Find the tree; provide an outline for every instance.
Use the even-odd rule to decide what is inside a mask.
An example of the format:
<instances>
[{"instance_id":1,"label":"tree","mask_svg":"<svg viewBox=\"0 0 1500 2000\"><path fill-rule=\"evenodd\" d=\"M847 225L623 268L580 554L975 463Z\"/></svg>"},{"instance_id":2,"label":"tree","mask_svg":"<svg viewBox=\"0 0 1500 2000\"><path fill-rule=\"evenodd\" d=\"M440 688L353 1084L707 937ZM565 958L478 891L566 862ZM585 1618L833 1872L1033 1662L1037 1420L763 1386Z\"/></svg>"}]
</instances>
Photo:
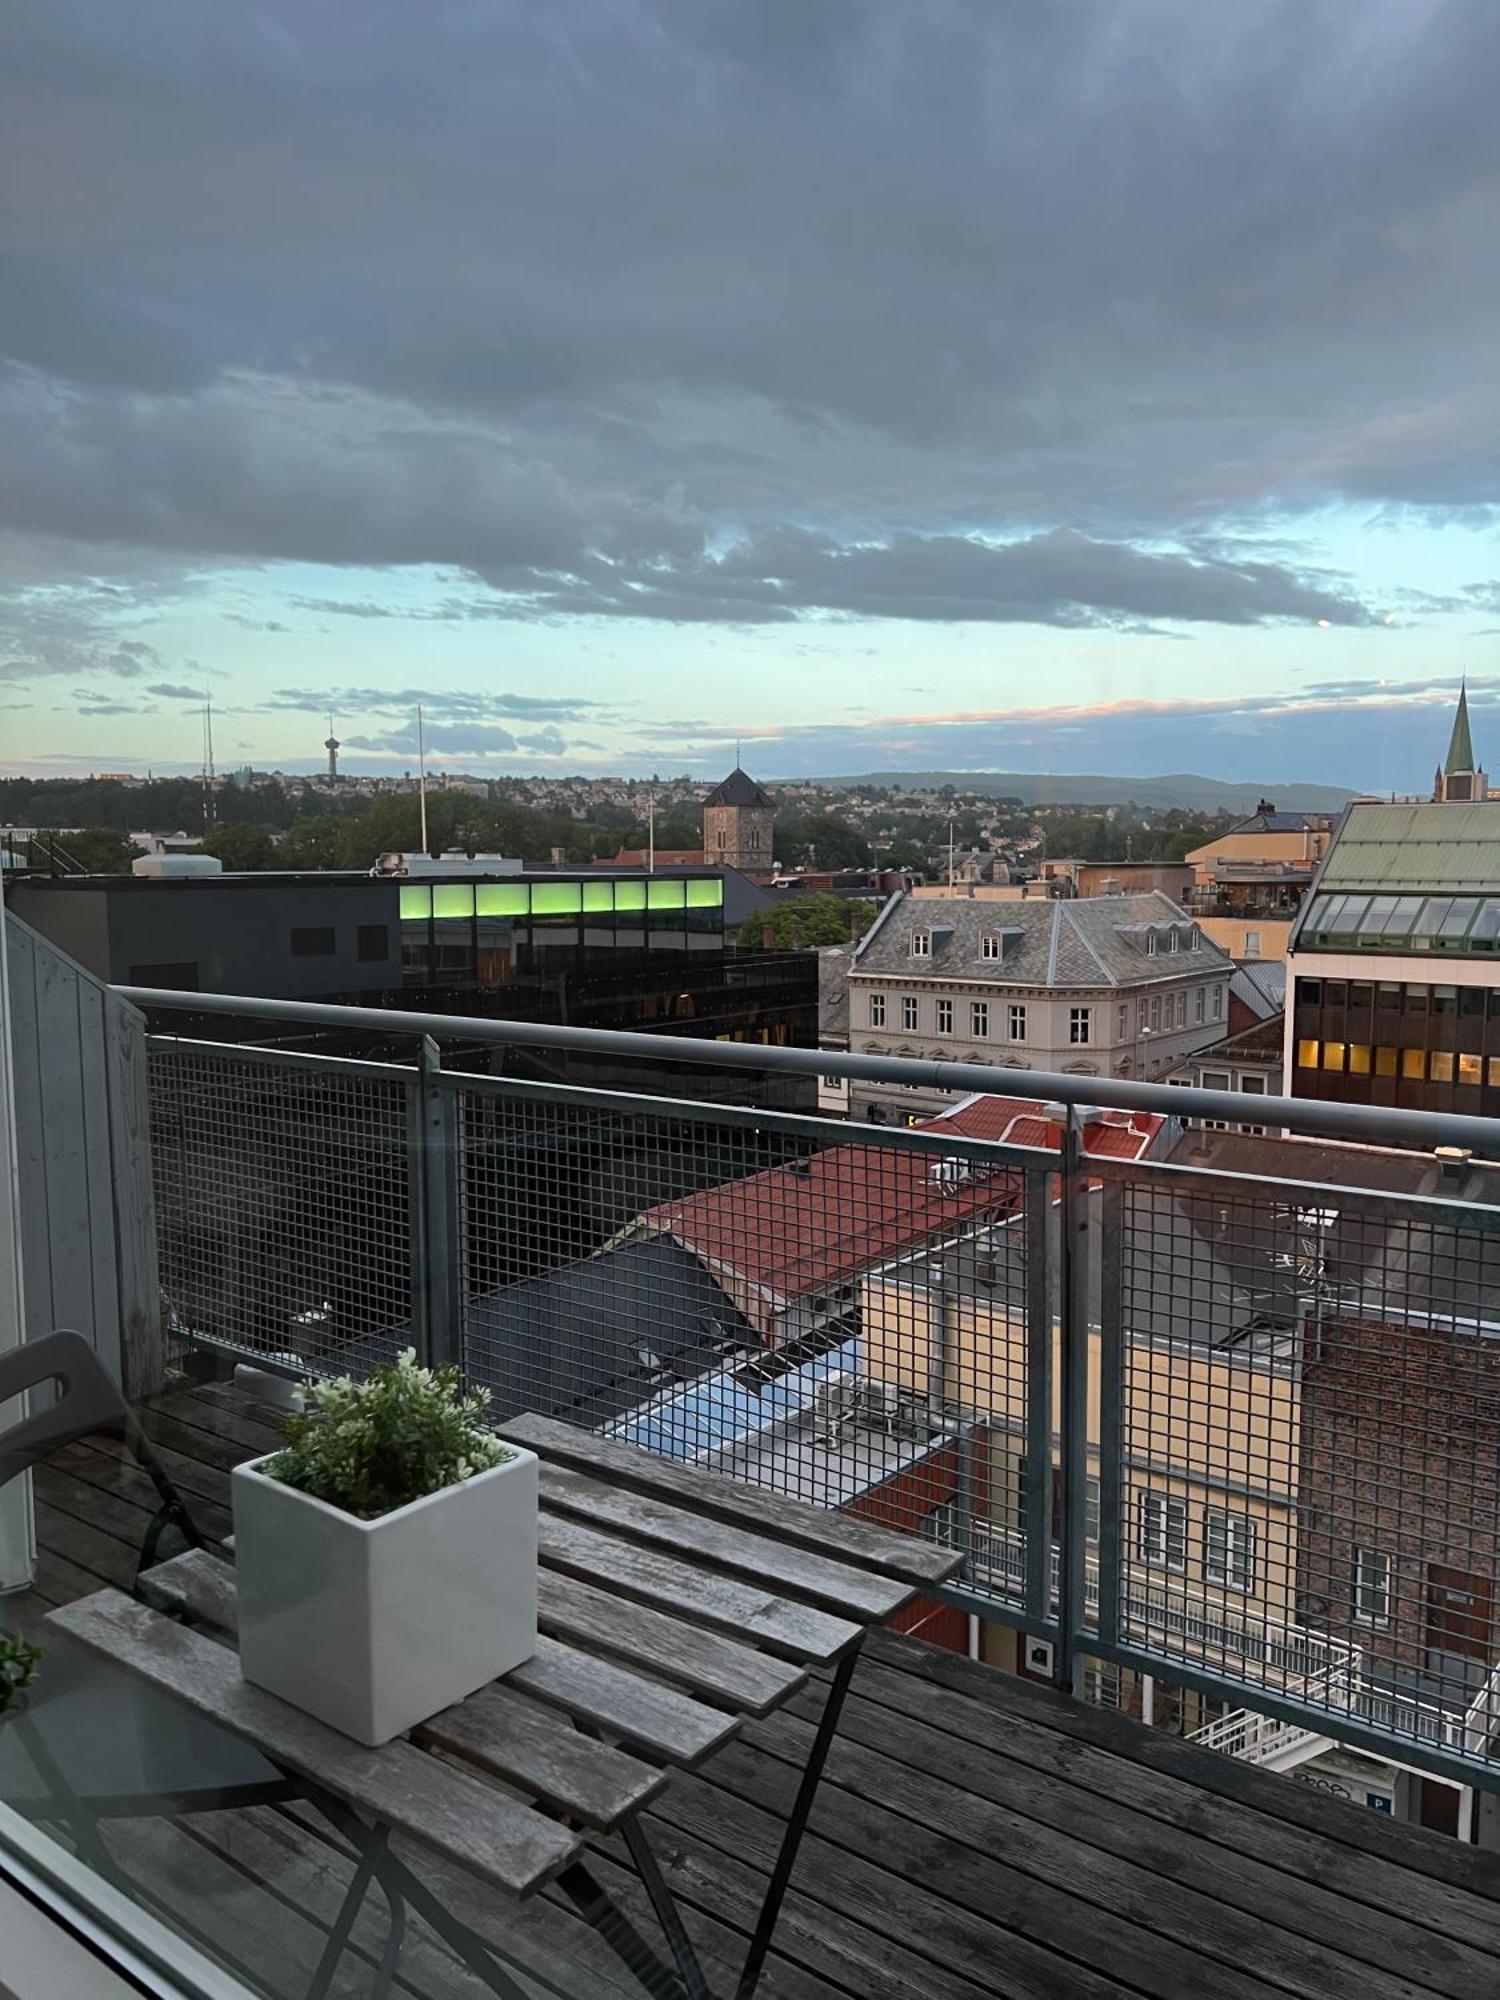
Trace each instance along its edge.
<instances>
[{"instance_id":1,"label":"tree","mask_svg":"<svg viewBox=\"0 0 1500 2000\"><path fill-rule=\"evenodd\" d=\"M339 854L343 828L339 818L329 815L319 815L298 820L285 839L279 851L282 864L289 869L310 870L330 870L339 866Z\"/></svg>"},{"instance_id":2,"label":"tree","mask_svg":"<svg viewBox=\"0 0 1500 2000\"><path fill-rule=\"evenodd\" d=\"M785 900L759 919L753 919L744 927L748 942L764 939L772 949L793 949L842 944L862 935L877 914L873 903L845 900L824 892Z\"/></svg>"},{"instance_id":3,"label":"tree","mask_svg":"<svg viewBox=\"0 0 1500 2000\"><path fill-rule=\"evenodd\" d=\"M104 827L86 827L57 837L59 865L63 866L69 860L75 862L88 874L129 873L137 851L122 834ZM47 836L43 836L42 845L46 844Z\"/></svg>"},{"instance_id":4,"label":"tree","mask_svg":"<svg viewBox=\"0 0 1500 2000\"><path fill-rule=\"evenodd\" d=\"M245 872L271 869L282 865L269 831L262 827L244 824L220 825L213 826L203 840L203 851L218 858L227 872Z\"/></svg>"},{"instance_id":5,"label":"tree","mask_svg":"<svg viewBox=\"0 0 1500 2000\"><path fill-rule=\"evenodd\" d=\"M778 819L775 835L775 857L785 865L831 870L866 867L870 864L871 850L863 834L841 817L831 813L819 813L782 825Z\"/></svg>"}]
</instances>

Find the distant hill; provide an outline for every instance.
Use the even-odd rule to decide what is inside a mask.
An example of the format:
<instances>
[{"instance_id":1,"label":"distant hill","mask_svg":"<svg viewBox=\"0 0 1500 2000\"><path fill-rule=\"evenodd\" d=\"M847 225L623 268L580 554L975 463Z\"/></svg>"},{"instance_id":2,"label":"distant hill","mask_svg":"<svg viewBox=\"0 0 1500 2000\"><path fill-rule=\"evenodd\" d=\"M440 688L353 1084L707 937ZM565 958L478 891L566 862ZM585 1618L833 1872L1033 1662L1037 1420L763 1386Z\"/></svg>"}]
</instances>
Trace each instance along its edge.
<instances>
[{"instance_id":1,"label":"distant hill","mask_svg":"<svg viewBox=\"0 0 1500 2000\"><path fill-rule=\"evenodd\" d=\"M898 771L831 777L810 781L849 788L872 786L927 789L950 785L962 792L1019 797L1025 804L1088 805L1135 805L1162 810L1174 808L1251 814L1263 798L1286 810L1337 812L1357 794L1351 790L1323 785L1269 781L1262 783L1231 783L1189 773L1170 774L1147 778L1078 774L1055 775L1028 773L924 772Z\"/></svg>"}]
</instances>

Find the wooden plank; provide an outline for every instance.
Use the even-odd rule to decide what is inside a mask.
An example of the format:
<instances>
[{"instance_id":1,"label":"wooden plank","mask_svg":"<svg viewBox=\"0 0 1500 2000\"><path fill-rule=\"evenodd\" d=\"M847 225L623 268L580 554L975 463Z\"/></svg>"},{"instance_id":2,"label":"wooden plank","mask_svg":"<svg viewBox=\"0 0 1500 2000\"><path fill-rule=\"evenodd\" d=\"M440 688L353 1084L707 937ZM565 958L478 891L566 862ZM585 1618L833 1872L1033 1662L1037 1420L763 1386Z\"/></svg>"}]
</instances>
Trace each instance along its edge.
<instances>
[{"instance_id":1,"label":"wooden plank","mask_svg":"<svg viewBox=\"0 0 1500 2000\"><path fill-rule=\"evenodd\" d=\"M254 1744L272 1760L320 1785L372 1819L391 1825L515 1895L528 1894L578 1853L577 1837L489 1785L400 1741L371 1750L243 1680L233 1651L111 1590L52 1612L47 1623L168 1692Z\"/></svg>"},{"instance_id":2,"label":"wooden plank","mask_svg":"<svg viewBox=\"0 0 1500 2000\"><path fill-rule=\"evenodd\" d=\"M615 1595L563 1573L544 1569L539 1574L539 1619L543 1629L561 1637L605 1650L628 1660L647 1660L655 1672L667 1675L715 1701L756 1714L764 1714L806 1681L806 1670L722 1636Z\"/></svg>"},{"instance_id":3,"label":"wooden plank","mask_svg":"<svg viewBox=\"0 0 1500 2000\"><path fill-rule=\"evenodd\" d=\"M159 1392L165 1375L165 1345L158 1266L144 1016L112 992L105 995L104 1031L109 1117L109 1157L113 1205L123 1387L131 1400Z\"/></svg>"},{"instance_id":4,"label":"wooden plank","mask_svg":"<svg viewBox=\"0 0 1500 2000\"><path fill-rule=\"evenodd\" d=\"M930 1956L941 1967L967 1976L984 1994L1016 2000L1186 2000L1285 2000L1263 1982L1228 1978L1223 1986L1203 1981L1204 1962L1103 1917L1070 1948L1061 1944L1073 1911L1068 1897L1024 1876L1010 1877L998 1860L980 1891L967 1879L973 1864L949 1877L946 1862L963 1851L863 1804L823 1794L801 1849L786 1921L805 1897L814 1926L829 1912L845 1912L869 1932ZM661 1845L701 1844L769 1871L784 1827L788 1789L777 1780L754 1797L716 1785L717 1762L698 1776L676 1779L646 1816L651 1829L662 1828Z\"/></svg>"},{"instance_id":5,"label":"wooden plank","mask_svg":"<svg viewBox=\"0 0 1500 2000\"><path fill-rule=\"evenodd\" d=\"M192 1550L154 1567L143 1575L142 1586L158 1602L184 1612L208 1627L232 1637L237 1635L237 1605L233 1564L208 1550Z\"/></svg>"},{"instance_id":6,"label":"wooden plank","mask_svg":"<svg viewBox=\"0 0 1500 2000\"><path fill-rule=\"evenodd\" d=\"M78 1570L88 1572L94 1580L91 1590L101 1582L128 1588L134 1580L137 1558L124 1542L87 1521L40 1502L37 1511L38 1539L41 1546Z\"/></svg>"},{"instance_id":7,"label":"wooden plank","mask_svg":"<svg viewBox=\"0 0 1500 2000\"><path fill-rule=\"evenodd\" d=\"M741 1581L599 1531L544 1507L538 1521L538 1549L542 1563L730 1631L751 1635L758 1643L802 1662L829 1660L860 1638L861 1627Z\"/></svg>"},{"instance_id":8,"label":"wooden plank","mask_svg":"<svg viewBox=\"0 0 1500 2000\"><path fill-rule=\"evenodd\" d=\"M574 1728L557 1709L532 1699L517 1689L498 1681L432 1718L416 1730L412 1739L426 1747L446 1751L504 1780L584 1824L607 1830L636 1810L666 1782L664 1773Z\"/></svg>"},{"instance_id":9,"label":"wooden plank","mask_svg":"<svg viewBox=\"0 0 1500 2000\"><path fill-rule=\"evenodd\" d=\"M126 1454L115 1455L94 1449L88 1441L78 1441L51 1453L48 1463L82 1483L143 1509L147 1520L155 1515L163 1503L151 1478ZM194 1495L183 1498L195 1524L205 1537L218 1538L230 1531L232 1516L227 1505Z\"/></svg>"},{"instance_id":10,"label":"wooden plank","mask_svg":"<svg viewBox=\"0 0 1500 2000\"><path fill-rule=\"evenodd\" d=\"M497 1684L535 1695L672 1763L691 1764L726 1741L737 1727L735 1718L714 1710L668 1686L542 1634L534 1657ZM208 1551L192 1551L149 1571L145 1581L155 1595L231 1637L237 1629L232 1565Z\"/></svg>"},{"instance_id":11,"label":"wooden plank","mask_svg":"<svg viewBox=\"0 0 1500 2000\"><path fill-rule=\"evenodd\" d=\"M675 1765L691 1765L727 1741L738 1727L737 1718L709 1708L672 1688L591 1654L579 1651L541 1634L534 1657L507 1676L504 1683L540 1697Z\"/></svg>"},{"instance_id":12,"label":"wooden plank","mask_svg":"<svg viewBox=\"0 0 1500 2000\"><path fill-rule=\"evenodd\" d=\"M941 1897L991 1923L1020 1931L1038 1944L1153 1995L1212 1995L1214 2000L1284 2000L1286 1987L1210 1957L1213 1921L1199 1944L1183 1946L1118 1913L1080 1899L1072 1883L1013 1866L1009 1850L979 1853L959 1839L825 1783L813 1813L812 1828L821 1844L800 1864L804 1885L827 1859L825 1843L878 1862L901 1879L898 1905L907 1926L921 1923L929 1895ZM773 1761L734 1744L696 1782L713 1782L717 1809L736 1796L783 1816L794 1789L788 1771ZM661 1803L664 1811L675 1794L670 1790Z\"/></svg>"},{"instance_id":13,"label":"wooden plank","mask_svg":"<svg viewBox=\"0 0 1500 2000\"><path fill-rule=\"evenodd\" d=\"M1080 1845L1152 1872L1226 1906L1230 1935L1237 1920L1248 1919L1269 1936L1283 1963L1296 1964L1305 1942L1330 1951L1336 1969L1358 1961L1343 1990L1364 1986L1377 1995L1388 1977L1400 1981L1396 1989L1446 1994L1453 2000L1494 2000L1500 1966L1494 1957L1445 1940L1243 1854L1232 1854L1209 1841L980 1748L973 1742L854 1696L846 1706L830 1777L867 1798L888 1798L892 1763L909 1766L916 1775L918 1816L928 1820L919 1795L941 1785L1018 1816ZM805 1760L813 1735L813 1720L781 1714L757 1726L748 1739L797 1766ZM961 1832L963 1815L955 1808L952 1824Z\"/></svg>"},{"instance_id":14,"label":"wooden plank","mask_svg":"<svg viewBox=\"0 0 1500 2000\"><path fill-rule=\"evenodd\" d=\"M598 1475L615 1484L677 1501L693 1510L894 1576L917 1587L929 1588L950 1578L961 1565L962 1555L851 1517L689 1467L680 1466L638 1448L602 1438L559 1421L528 1412L501 1425L499 1435L529 1446L547 1459Z\"/></svg>"},{"instance_id":15,"label":"wooden plank","mask_svg":"<svg viewBox=\"0 0 1500 2000\"><path fill-rule=\"evenodd\" d=\"M1418 1873L1395 1860L1368 1854L1165 1772L1135 1762L1130 1757L1043 1725L1037 1719L972 1698L913 1673L878 1664L862 1659L857 1685L861 1699L951 1731L959 1741L1022 1762L1056 1780L1082 1787L1163 1819L1168 1825L1337 1892L1357 1916L1363 1904L1500 1957L1500 1904Z\"/></svg>"},{"instance_id":16,"label":"wooden plank","mask_svg":"<svg viewBox=\"0 0 1500 2000\"><path fill-rule=\"evenodd\" d=\"M568 1467L542 1461L539 1486L544 1503L614 1532L754 1578L790 1593L822 1603L843 1616L866 1622L882 1622L907 1605L916 1593L912 1585L805 1550L762 1533L753 1533L647 1493L611 1484Z\"/></svg>"},{"instance_id":17,"label":"wooden plank","mask_svg":"<svg viewBox=\"0 0 1500 2000\"><path fill-rule=\"evenodd\" d=\"M1148 1768L1174 1774L1199 1789L1306 1828L1326 1838L1472 1892L1483 1901L1500 1907L1500 1857L1345 1804L1305 1786L1142 1725L1116 1713L1075 1702L1052 1690L889 1632L871 1633L864 1656L957 1689L1010 1713L1029 1715L1065 1735L1106 1747Z\"/></svg>"}]
</instances>

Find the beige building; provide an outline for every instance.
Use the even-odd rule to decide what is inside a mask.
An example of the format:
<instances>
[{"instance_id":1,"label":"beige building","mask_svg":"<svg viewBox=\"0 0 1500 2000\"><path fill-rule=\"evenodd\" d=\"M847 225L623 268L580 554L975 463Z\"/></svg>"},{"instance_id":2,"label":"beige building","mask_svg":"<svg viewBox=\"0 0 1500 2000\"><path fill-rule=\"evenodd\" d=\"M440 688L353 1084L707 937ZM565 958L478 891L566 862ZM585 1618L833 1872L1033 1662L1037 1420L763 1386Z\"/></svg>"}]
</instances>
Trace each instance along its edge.
<instances>
[{"instance_id":1,"label":"beige building","mask_svg":"<svg viewBox=\"0 0 1500 2000\"><path fill-rule=\"evenodd\" d=\"M1295 1623L1301 1384L1296 1340L1253 1331L1225 1340L1216 1313L1126 1286L1133 1313L1122 1353L1122 1612L1127 1636L1211 1665L1251 1667L1253 1679L1270 1655L1292 1664L1285 1683L1325 1670L1342 1650ZM1021 1595L1032 1472L1026 1452L1027 1334L1018 1222L1011 1245L996 1230L903 1260L872 1275L862 1288L863 1364L869 1375L919 1397L942 1394L943 1406L971 1418L976 1461L970 1472L976 1569L999 1595ZM1095 1328L1089 1336L1087 1529L1092 1545L1100 1538L1101 1344ZM1170 1227L1185 1265L1184 1290L1211 1286L1210 1251L1168 1202L1152 1212L1153 1255ZM1021 1634L1000 1622L985 1622L982 1651L992 1663L1014 1671L1025 1664ZM1053 1328L1053 1437L1061 1436L1059 1332ZM1192 1697L1176 1718L1188 1728L1203 1720ZM1098 1571L1090 1561L1086 1585L1092 1598ZM1056 1488L1056 1446L1046 1475Z\"/></svg>"},{"instance_id":2,"label":"beige building","mask_svg":"<svg viewBox=\"0 0 1500 2000\"><path fill-rule=\"evenodd\" d=\"M775 805L768 793L738 766L706 797L703 808L703 845L705 861L751 872L769 872L773 865Z\"/></svg>"},{"instance_id":3,"label":"beige building","mask_svg":"<svg viewBox=\"0 0 1500 2000\"><path fill-rule=\"evenodd\" d=\"M1257 915L1216 915L1197 912L1197 921L1204 934L1236 961L1285 960L1293 921L1290 916L1281 917Z\"/></svg>"},{"instance_id":4,"label":"beige building","mask_svg":"<svg viewBox=\"0 0 1500 2000\"><path fill-rule=\"evenodd\" d=\"M851 1051L1082 1075L1160 1076L1227 1031L1231 961L1180 908L1159 894L1006 903L977 897L926 898L900 894L892 898L860 944L849 975ZM935 1087L860 1082L851 1089L851 1115L872 1122L910 1122L943 1109L955 1094Z\"/></svg>"}]
</instances>

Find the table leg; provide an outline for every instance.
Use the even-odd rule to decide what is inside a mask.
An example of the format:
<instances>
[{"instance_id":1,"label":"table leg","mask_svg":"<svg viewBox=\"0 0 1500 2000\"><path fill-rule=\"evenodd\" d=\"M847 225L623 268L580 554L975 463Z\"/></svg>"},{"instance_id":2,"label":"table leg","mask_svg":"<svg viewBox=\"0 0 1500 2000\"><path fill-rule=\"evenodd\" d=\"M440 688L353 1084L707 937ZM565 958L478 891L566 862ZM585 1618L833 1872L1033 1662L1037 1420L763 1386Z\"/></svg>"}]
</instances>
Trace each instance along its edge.
<instances>
[{"instance_id":1,"label":"table leg","mask_svg":"<svg viewBox=\"0 0 1500 2000\"><path fill-rule=\"evenodd\" d=\"M558 1878L558 1884L586 1920L597 1930L649 1994L663 1996L663 2000L684 2000L689 1991L683 1979L661 1960L582 1862L573 1862Z\"/></svg>"},{"instance_id":2,"label":"table leg","mask_svg":"<svg viewBox=\"0 0 1500 2000\"><path fill-rule=\"evenodd\" d=\"M353 1925L372 1878L376 1873L388 1839L388 1829L382 1826L364 1830L364 1838L359 1844L357 1864L307 1992L306 2000L323 2000L332 1981L337 1964L347 1945Z\"/></svg>"},{"instance_id":3,"label":"table leg","mask_svg":"<svg viewBox=\"0 0 1500 2000\"><path fill-rule=\"evenodd\" d=\"M708 1986L695 1949L685 1930L677 1904L662 1875L649 1841L637 1817L632 1816L622 1827L623 1836L670 1947L680 1980L690 2000L711 2000Z\"/></svg>"},{"instance_id":4,"label":"table leg","mask_svg":"<svg viewBox=\"0 0 1500 2000\"><path fill-rule=\"evenodd\" d=\"M858 1641L838 1661L808 1761L805 1765L737 1988L737 2000L753 2000L827 1758L858 1657Z\"/></svg>"}]
</instances>

